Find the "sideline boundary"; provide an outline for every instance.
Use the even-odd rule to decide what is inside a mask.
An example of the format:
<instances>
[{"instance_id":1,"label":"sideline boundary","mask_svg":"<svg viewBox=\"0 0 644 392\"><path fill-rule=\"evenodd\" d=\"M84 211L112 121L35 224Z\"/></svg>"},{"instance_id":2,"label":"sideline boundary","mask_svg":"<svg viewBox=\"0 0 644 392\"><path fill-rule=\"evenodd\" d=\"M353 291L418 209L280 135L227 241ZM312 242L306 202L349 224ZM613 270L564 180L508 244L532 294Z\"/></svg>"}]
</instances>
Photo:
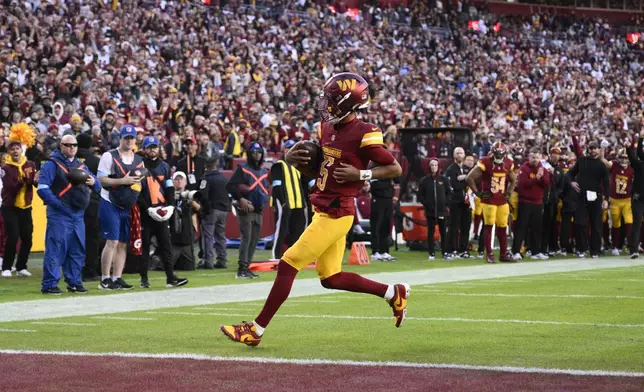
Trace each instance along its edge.
<instances>
[{"instance_id":1,"label":"sideline boundary","mask_svg":"<svg viewBox=\"0 0 644 392\"><path fill-rule=\"evenodd\" d=\"M7 355L41 355L64 356L109 357L149 359L183 359L203 361L226 362L237 362L265 364L323 365L375 367L421 368L444 369L477 370L496 372L545 374L556 374L582 376L617 377L626 377L639 378L644 377L644 372L613 371L607 370L592 370L570 369L504 366L492 366L434 363L361 361L343 360L310 359L265 358L253 357L232 357L214 356L185 353L138 353L116 352L91 352L57 351L7 350L0 350L0 354Z\"/></svg>"}]
</instances>

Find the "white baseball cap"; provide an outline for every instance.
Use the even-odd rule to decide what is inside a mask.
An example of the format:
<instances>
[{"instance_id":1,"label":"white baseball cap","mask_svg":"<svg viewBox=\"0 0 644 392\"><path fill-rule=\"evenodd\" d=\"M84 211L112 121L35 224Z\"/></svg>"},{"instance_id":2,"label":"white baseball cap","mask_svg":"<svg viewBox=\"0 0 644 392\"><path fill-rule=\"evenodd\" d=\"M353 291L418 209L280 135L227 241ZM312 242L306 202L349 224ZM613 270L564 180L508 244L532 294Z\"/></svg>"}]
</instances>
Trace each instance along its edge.
<instances>
[{"instance_id":1,"label":"white baseball cap","mask_svg":"<svg viewBox=\"0 0 644 392\"><path fill-rule=\"evenodd\" d=\"M177 178L175 177L181 176L185 179L187 179L187 177L185 173L181 171L178 171L174 173L172 177L173 180Z\"/></svg>"}]
</instances>

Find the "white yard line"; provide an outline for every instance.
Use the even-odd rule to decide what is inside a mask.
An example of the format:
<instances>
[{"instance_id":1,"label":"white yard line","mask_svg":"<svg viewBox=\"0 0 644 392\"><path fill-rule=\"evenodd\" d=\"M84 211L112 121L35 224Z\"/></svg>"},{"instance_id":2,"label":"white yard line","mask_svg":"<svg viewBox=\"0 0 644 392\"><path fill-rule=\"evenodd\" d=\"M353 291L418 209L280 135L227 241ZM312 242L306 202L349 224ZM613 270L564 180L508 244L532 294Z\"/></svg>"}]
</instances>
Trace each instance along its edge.
<instances>
[{"instance_id":1,"label":"white yard line","mask_svg":"<svg viewBox=\"0 0 644 392\"><path fill-rule=\"evenodd\" d=\"M90 318L95 319L100 319L113 320L134 321L154 321L158 319L154 318L134 317L128 317L108 316L96 316Z\"/></svg>"},{"instance_id":2,"label":"white yard line","mask_svg":"<svg viewBox=\"0 0 644 392\"><path fill-rule=\"evenodd\" d=\"M434 321L443 322L487 323L533 324L538 325L553 325L576 326L606 327L611 328L644 328L644 324L619 324L603 323L581 322L549 321L545 320L496 319L481 319L459 318L427 317L408 317L404 320L425 321L430 322ZM355 320L391 320L393 317L375 316L364 316L342 315L323 314L319 315L307 314L286 314L280 313L279 317L291 318L314 319L332 319ZM165 315L192 316L224 316L245 317L249 314L241 313L236 314L230 313L200 312L162 311L150 311L146 314Z\"/></svg>"},{"instance_id":3,"label":"white yard line","mask_svg":"<svg viewBox=\"0 0 644 392\"><path fill-rule=\"evenodd\" d=\"M77 316L100 315L186 306L194 306L245 302L265 299L272 286L273 273L261 277L265 281L240 285L227 285L192 288L188 287L173 290L143 291L106 295L1 303L0 308L0 322L50 319ZM644 265L644 259L632 260L625 258L561 260L528 263L485 265L371 274L366 277L387 283L408 282L411 286L485 279L503 278L552 273L638 266ZM295 281L290 297L298 297L332 293L322 287L317 279L303 279Z\"/></svg>"},{"instance_id":4,"label":"white yard line","mask_svg":"<svg viewBox=\"0 0 644 392\"><path fill-rule=\"evenodd\" d=\"M29 324L38 325L55 325L74 326L97 326L100 324L90 323L84 323L64 322L53 322L35 321L37 322L32 322Z\"/></svg>"},{"instance_id":5,"label":"white yard line","mask_svg":"<svg viewBox=\"0 0 644 392\"><path fill-rule=\"evenodd\" d=\"M10 329L0 328L0 332L4 332L13 333L13 332L20 333L33 333L38 332L37 330L21 329Z\"/></svg>"},{"instance_id":6,"label":"white yard line","mask_svg":"<svg viewBox=\"0 0 644 392\"><path fill-rule=\"evenodd\" d=\"M316 365L376 367L434 369L453 369L483 371L519 373L572 375L581 376L626 377L644 377L644 372L637 372L602 370L591 370L525 367L505 366L493 366L458 364L403 362L390 362L314 359L263 358L259 357L229 357L182 353L161 353L157 354L149 353L102 352L43 351L21 350L0 350L0 354L11 355L41 355L64 356L99 357L130 358L157 359L182 359L219 362L233 362L263 364L282 364L303 365L307 366Z\"/></svg>"},{"instance_id":7,"label":"white yard line","mask_svg":"<svg viewBox=\"0 0 644 392\"><path fill-rule=\"evenodd\" d=\"M523 298L521 297L530 298L560 298L583 299L635 299L640 300L644 299L644 296L620 296L596 295L574 294L517 294L495 293L454 293L436 292L435 296L461 296L484 297L514 297ZM429 293L432 291L424 291Z\"/></svg>"}]
</instances>

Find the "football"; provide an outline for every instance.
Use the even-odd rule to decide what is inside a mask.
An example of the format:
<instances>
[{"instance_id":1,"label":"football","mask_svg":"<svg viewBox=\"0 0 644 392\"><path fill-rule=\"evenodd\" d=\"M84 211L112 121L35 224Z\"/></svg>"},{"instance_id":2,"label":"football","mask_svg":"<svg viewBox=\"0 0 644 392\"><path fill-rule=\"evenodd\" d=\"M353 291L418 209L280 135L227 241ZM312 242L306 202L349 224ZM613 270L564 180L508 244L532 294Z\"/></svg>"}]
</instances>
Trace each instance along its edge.
<instances>
[{"instance_id":1,"label":"football","mask_svg":"<svg viewBox=\"0 0 644 392\"><path fill-rule=\"evenodd\" d=\"M297 145L299 150L303 149L307 151L310 158L311 158L307 165L303 168L297 167L300 171L312 173L318 173L321 161L322 155L320 146L314 142L309 140L307 140Z\"/></svg>"},{"instance_id":2,"label":"football","mask_svg":"<svg viewBox=\"0 0 644 392\"><path fill-rule=\"evenodd\" d=\"M67 176L69 181L74 185L76 185L85 184L89 177L89 173L86 171L82 169L78 168L74 168L69 172Z\"/></svg>"},{"instance_id":3,"label":"football","mask_svg":"<svg viewBox=\"0 0 644 392\"><path fill-rule=\"evenodd\" d=\"M160 208L157 210L157 214L161 217L163 217L167 214L167 210L163 209L164 208Z\"/></svg>"},{"instance_id":4,"label":"football","mask_svg":"<svg viewBox=\"0 0 644 392\"><path fill-rule=\"evenodd\" d=\"M149 171L144 167L140 167L142 168L137 168L132 170L128 173L130 176L137 177L145 177L148 175Z\"/></svg>"}]
</instances>

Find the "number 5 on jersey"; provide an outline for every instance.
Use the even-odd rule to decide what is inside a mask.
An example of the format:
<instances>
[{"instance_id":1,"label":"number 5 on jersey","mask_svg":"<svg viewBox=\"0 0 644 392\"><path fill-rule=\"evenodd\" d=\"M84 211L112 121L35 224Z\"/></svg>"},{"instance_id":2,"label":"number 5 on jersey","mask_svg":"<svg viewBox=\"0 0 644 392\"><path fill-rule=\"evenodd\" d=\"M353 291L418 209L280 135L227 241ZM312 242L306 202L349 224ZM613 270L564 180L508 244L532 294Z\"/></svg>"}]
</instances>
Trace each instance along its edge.
<instances>
[{"instance_id":1,"label":"number 5 on jersey","mask_svg":"<svg viewBox=\"0 0 644 392\"><path fill-rule=\"evenodd\" d=\"M320 166L320 175L317 180L317 187L322 191L325 189L326 183L329 173L327 167L329 167L333 165L334 161L335 158L327 156L325 156L323 161L321 165Z\"/></svg>"}]
</instances>

